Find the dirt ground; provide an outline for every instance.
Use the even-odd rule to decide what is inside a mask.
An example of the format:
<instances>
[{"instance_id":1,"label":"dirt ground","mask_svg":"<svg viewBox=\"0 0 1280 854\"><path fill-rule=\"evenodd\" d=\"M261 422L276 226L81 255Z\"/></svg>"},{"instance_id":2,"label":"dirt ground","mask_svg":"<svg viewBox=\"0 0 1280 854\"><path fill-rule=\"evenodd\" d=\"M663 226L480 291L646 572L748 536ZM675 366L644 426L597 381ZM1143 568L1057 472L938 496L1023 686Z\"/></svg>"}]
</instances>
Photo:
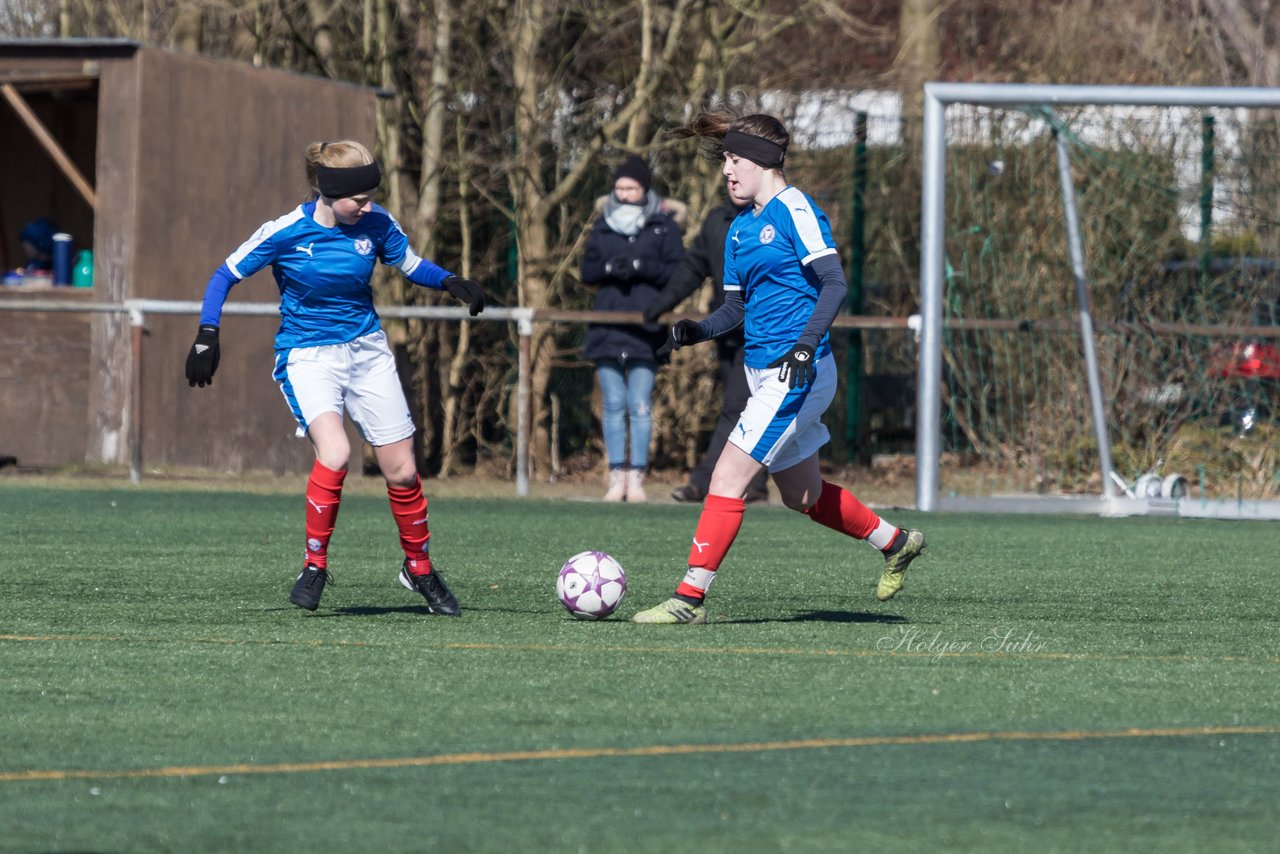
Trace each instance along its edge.
<instances>
[{"instance_id":1,"label":"dirt ground","mask_svg":"<svg viewBox=\"0 0 1280 854\"><path fill-rule=\"evenodd\" d=\"M266 472L222 473L199 470L145 469L139 484L131 484L127 467L70 467L58 469L34 469L8 465L0 469L0 482L58 485L70 487L117 486L144 489L168 489L286 493L300 492L305 484L306 473L279 475ZM892 457L875 461L872 466L824 470L825 477L850 489L871 506L914 507L914 459L909 457ZM498 471L479 471L445 477L423 478L423 486L428 498L461 497L516 497L515 478ZM531 477L529 495L535 498L596 501L604 494L605 471L601 470L570 470L555 478ZM670 491L687 481L683 471L652 471L644 482L649 502L674 504ZM346 489L359 493L380 493L384 487L379 475L353 472L346 481ZM770 482L771 504L780 504L776 490Z\"/></svg>"}]
</instances>

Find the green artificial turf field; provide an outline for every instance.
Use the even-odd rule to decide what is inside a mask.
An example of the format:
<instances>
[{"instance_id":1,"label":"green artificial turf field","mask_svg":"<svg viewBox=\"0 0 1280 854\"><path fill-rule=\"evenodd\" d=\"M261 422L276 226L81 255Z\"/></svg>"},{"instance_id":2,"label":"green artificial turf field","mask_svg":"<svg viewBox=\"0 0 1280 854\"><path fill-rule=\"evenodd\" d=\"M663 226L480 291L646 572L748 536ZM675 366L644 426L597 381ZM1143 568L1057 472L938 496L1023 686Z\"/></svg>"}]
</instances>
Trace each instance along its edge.
<instances>
[{"instance_id":1,"label":"green artificial turf field","mask_svg":"<svg viewBox=\"0 0 1280 854\"><path fill-rule=\"evenodd\" d=\"M539 500L444 498L431 500L432 552L464 607L462 619L433 618L395 579L400 559L386 498L368 490L345 498L329 560L337 581L313 614L286 601L301 555L302 495L0 481L0 851L62 851L1275 851L1280 834L1280 634L1277 630L1280 530L1275 524L1168 520L884 514L928 532L929 548L895 601L874 601L879 555L780 507L753 507L712 593L708 626L636 627L626 617L667 597L681 576L697 508ZM628 570L629 590L617 616L597 624L572 621L554 598L555 575L564 558L587 547L610 551Z\"/></svg>"}]
</instances>

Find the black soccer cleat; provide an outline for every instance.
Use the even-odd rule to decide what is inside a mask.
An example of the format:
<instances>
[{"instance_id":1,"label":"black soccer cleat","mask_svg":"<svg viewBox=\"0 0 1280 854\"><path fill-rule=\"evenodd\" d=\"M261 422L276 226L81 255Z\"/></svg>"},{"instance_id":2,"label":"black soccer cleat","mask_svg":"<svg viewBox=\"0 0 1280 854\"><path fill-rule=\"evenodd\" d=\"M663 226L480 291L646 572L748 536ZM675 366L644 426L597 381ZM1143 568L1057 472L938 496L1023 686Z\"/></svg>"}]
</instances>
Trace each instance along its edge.
<instances>
[{"instance_id":1,"label":"black soccer cleat","mask_svg":"<svg viewBox=\"0 0 1280 854\"><path fill-rule=\"evenodd\" d=\"M297 578L290 594L290 601L297 606L312 611L316 610L320 602L323 591L326 585L331 579L327 570L308 564Z\"/></svg>"},{"instance_id":2,"label":"black soccer cleat","mask_svg":"<svg viewBox=\"0 0 1280 854\"><path fill-rule=\"evenodd\" d=\"M683 503L697 503L703 501L706 496L706 491L695 484L687 483L676 488L672 491L671 496L676 502Z\"/></svg>"},{"instance_id":3,"label":"black soccer cleat","mask_svg":"<svg viewBox=\"0 0 1280 854\"><path fill-rule=\"evenodd\" d=\"M410 590L418 592L425 598L429 612L434 615L451 616L459 616L461 612L459 604L455 596L451 593L437 569L426 575L415 575L409 572L407 558L399 575L400 583Z\"/></svg>"}]
</instances>

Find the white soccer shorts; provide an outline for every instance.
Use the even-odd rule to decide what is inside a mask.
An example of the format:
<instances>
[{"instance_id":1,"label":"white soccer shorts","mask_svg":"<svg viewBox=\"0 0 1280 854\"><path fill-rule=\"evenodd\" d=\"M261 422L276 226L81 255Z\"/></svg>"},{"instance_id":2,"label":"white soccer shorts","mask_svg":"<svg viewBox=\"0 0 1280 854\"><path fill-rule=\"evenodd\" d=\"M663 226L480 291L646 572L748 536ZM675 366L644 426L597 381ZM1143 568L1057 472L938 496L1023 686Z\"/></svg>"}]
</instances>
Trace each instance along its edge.
<instances>
[{"instance_id":1,"label":"white soccer shorts","mask_svg":"<svg viewBox=\"0 0 1280 854\"><path fill-rule=\"evenodd\" d=\"M837 380L836 366L832 357L828 355L815 361L816 379L806 388L790 389L787 383L778 380L779 368L744 368L751 395L728 440L772 471L782 471L797 465L816 452L829 441L830 435L821 418L834 398Z\"/></svg>"},{"instance_id":2,"label":"white soccer shorts","mask_svg":"<svg viewBox=\"0 0 1280 854\"><path fill-rule=\"evenodd\" d=\"M297 436L305 436L309 424L322 413L333 412L341 416L347 411L366 440L375 447L388 445L414 435L415 428L384 332L380 330L346 343L277 351L274 376L298 424Z\"/></svg>"}]
</instances>

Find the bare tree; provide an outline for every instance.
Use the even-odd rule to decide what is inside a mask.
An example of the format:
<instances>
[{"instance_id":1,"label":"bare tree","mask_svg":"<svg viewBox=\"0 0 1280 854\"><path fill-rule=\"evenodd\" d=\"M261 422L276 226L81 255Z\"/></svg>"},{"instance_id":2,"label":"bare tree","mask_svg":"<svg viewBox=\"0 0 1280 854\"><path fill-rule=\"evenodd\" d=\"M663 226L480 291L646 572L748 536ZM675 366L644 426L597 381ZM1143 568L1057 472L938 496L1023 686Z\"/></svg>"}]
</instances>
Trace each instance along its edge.
<instances>
[{"instance_id":1,"label":"bare tree","mask_svg":"<svg viewBox=\"0 0 1280 854\"><path fill-rule=\"evenodd\" d=\"M1271 0L1188 0L1191 11L1207 36L1212 49L1228 72L1228 81L1261 87L1280 87L1280 11Z\"/></svg>"},{"instance_id":2,"label":"bare tree","mask_svg":"<svg viewBox=\"0 0 1280 854\"><path fill-rule=\"evenodd\" d=\"M898 53L895 59L895 68L903 96L903 115L918 116L922 111L924 83L937 78L940 70L940 29L939 20L943 7L941 0L901 0Z\"/></svg>"},{"instance_id":3,"label":"bare tree","mask_svg":"<svg viewBox=\"0 0 1280 854\"><path fill-rule=\"evenodd\" d=\"M496 302L541 308L586 305L574 272L600 180L623 153L642 153L656 162L670 192L690 202L695 222L719 197L720 175L663 135L691 111L722 99L746 103L763 89L802 89L817 78L843 80L849 41L869 35L843 1L738 0L726 5L707 0L365 0L360 3L314 0L283 4L259 0L60 0L69 33L125 36L379 86L395 95L379 101L379 156L387 167L386 204L400 215L420 251L444 265L485 280ZM388 324L408 360L424 459L446 472L463 462L462 441L493 442L484 422L510 420L502 403L504 358L511 348L503 329L490 325ZM550 472L551 456L547 412L553 364L573 347L561 329L540 325L534 341L534 464L541 474ZM384 274L375 283L380 299L428 301L440 299ZM668 380L676 390L700 387L697 373ZM675 394L670 406L686 406L691 395ZM514 264L508 264L507 248L514 243Z\"/></svg>"},{"instance_id":4,"label":"bare tree","mask_svg":"<svg viewBox=\"0 0 1280 854\"><path fill-rule=\"evenodd\" d=\"M648 0L644 0L637 20L630 4L614 3L590 7L551 0L517 0L513 4L493 3L487 12L490 33L509 34L501 52L501 83L510 88L513 109L509 118L515 149L504 159L519 256L518 303L529 307L548 307L560 302L562 282L574 259L574 248L590 209L581 205L574 222L562 218L562 207L580 193L606 147L618 151L644 149L653 143L649 122L661 87L671 84L674 59L682 47L691 12L703 7L705 0L677 0L661 15ZM534 461L538 471L549 472L551 456L545 409L556 337L552 329L540 327L533 338ZM619 29L642 47L637 56L608 59L607 48L620 44ZM605 78L599 88L589 89L579 84L597 69Z\"/></svg>"}]
</instances>

